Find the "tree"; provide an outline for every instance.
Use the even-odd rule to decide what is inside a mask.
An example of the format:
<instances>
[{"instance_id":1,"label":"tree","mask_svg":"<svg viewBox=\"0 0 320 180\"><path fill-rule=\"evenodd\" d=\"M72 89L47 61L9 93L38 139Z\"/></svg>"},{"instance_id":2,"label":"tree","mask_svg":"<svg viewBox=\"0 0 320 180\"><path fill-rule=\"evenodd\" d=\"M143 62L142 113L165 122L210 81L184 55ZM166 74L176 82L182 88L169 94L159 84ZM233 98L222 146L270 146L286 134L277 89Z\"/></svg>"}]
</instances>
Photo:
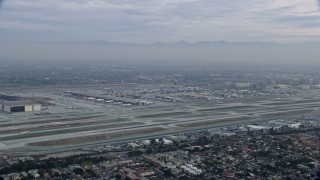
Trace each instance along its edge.
<instances>
[{"instance_id":1,"label":"tree","mask_svg":"<svg viewBox=\"0 0 320 180\"><path fill-rule=\"evenodd\" d=\"M87 173L91 176L89 177L96 177L96 173L91 169L87 169L86 172Z\"/></svg>"},{"instance_id":2,"label":"tree","mask_svg":"<svg viewBox=\"0 0 320 180\"><path fill-rule=\"evenodd\" d=\"M170 169L166 169L162 170L164 174L164 176L168 177L172 175L172 173Z\"/></svg>"},{"instance_id":3,"label":"tree","mask_svg":"<svg viewBox=\"0 0 320 180\"><path fill-rule=\"evenodd\" d=\"M58 172L54 172L53 175L55 177L60 177L60 174Z\"/></svg>"},{"instance_id":4,"label":"tree","mask_svg":"<svg viewBox=\"0 0 320 180\"><path fill-rule=\"evenodd\" d=\"M159 141L160 145L164 145L165 143L164 139L162 138L160 138Z\"/></svg>"},{"instance_id":5,"label":"tree","mask_svg":"<svg viewBox=\"0 0 320 180\"><path fill-rule=\"evenodd\" d=\"M320 168L319 168L316 173L316 175L315 180L320 180Z\"/></svg>"},{"instance_id":6,"label":"tree","mask_svg":"<svg viewBox=\"0 0 320 180\"><path fill-rule=\"evenodd\" d=\"M193 147L193 152L199 152L200 150L200 148L199 147L195 147L194 149Z\"/></svg>"},{"instance_id":7,"label":"tree","mask_svg":"<svg viewBox=\"0 0 320 180\"><path fill-rule=\"evenodd\" d=\"M153 151L151 149L147 149L146 152L147 154L151 154Z\"/></svg>"},{"instance_id":8,"label":"tree","mask_svg":"<svg viewBox=\"0 0 320 180\"><path fill-rule=\"evenodd\" d=\"M121 175L117 174L115 178L118 180L122 179L121 178Z\"/></svg>"},{"instance_id":9,"label":"tree","mask_svg":"<svg viewBox=\"0 0 320 180\"><path fill-rule=\"evenodd\" d=\"M205 136L201 136L200 138L199 136L198 143L198 144L203 145L210 143L209 142L208 138Z\"/></svg>"},{"instance_id":10,"label":"tree","mask_svg":"<svg viewBox=\"0 0 320 180\"><path fill-rule=\"evenodd\" d=\"M84 173L83 169L79 168L75 168L73 171L74 173L79 174L83 174Z\"/></svg>"},{"instance_id":11,"label":"tree","mask_svg":"<svg viewBox=\"0 0 320 180\"><path fill-rule=\"evenodd\" d=\"M138 156L143 154L144 153L140 150L135 150L137 151L132 151L128 152L128 156Z\"/></svg>"},{"instance_id":12,"label":"tree","mask_svg":"<svg viewBox=\"0 0 320 180\"><path fill-rule=\"evenodd\" d=\"M157 143L155 139L153 138L151 139L150 140L150 145L156 145Z\"/></svg>"}]
</instances>

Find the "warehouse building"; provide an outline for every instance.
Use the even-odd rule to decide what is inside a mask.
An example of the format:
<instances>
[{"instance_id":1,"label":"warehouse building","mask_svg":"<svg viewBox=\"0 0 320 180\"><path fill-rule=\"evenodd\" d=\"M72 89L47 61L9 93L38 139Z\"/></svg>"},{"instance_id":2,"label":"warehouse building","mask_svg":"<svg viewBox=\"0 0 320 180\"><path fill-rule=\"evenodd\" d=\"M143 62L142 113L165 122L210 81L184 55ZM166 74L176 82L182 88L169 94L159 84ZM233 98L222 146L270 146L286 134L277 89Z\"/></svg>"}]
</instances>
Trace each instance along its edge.
<instances>
[{"instance_id":1,"label":"warehouse building","mask_svg":"<svg viewBox=\"0 0 320 180\"><path fill-rule=\"evenodd\" d=\"M41 104L33 103L35 102L23 101L0 101L0 110L11 113L20 112L26 112L41 111Z\"/></svg>"}]
</instances>

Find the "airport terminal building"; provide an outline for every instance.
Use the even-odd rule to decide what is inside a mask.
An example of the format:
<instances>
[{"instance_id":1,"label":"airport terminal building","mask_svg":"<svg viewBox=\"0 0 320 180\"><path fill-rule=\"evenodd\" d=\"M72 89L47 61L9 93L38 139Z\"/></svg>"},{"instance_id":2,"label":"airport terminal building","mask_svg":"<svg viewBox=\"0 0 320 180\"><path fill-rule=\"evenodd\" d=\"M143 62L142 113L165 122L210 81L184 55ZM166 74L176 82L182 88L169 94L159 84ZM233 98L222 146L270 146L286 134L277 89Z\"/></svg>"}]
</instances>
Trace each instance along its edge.
<instances>
[{"instance_id":1,"label":"airport terminal building","mask_svg":"<svg viewBox=\"0 0 320 180\"><path fill-rule=\"evenodd\" d=\"M22 101L0 101L0 110L10 113L21 112L26 112L41 111L41 104L33 103L34 102Z\"/></svg>"}]
</instances>

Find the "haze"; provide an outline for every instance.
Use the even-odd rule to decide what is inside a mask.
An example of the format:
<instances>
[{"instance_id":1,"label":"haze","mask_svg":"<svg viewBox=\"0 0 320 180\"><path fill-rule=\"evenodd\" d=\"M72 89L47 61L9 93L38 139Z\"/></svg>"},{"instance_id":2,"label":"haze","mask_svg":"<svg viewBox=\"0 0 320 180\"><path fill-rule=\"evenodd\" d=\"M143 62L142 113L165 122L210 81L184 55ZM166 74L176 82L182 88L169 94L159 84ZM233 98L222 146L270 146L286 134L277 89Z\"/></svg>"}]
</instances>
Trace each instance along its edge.
<instances>
[{"instance_id":1,"label":"haze","mask_svg":"<svg viewBox=\"0 0 320 180\"><path fill-rule=\"evenodd\" d=\"M220 62L228 62L287 63L314 64L318 62L320 56L317 50L319 46L320 34L320 18L319 5L316 0L284 0L280 1L266 0L248 0L232 2L219 0L137 0L133 1L73 0L50 0L46 1L34 0L10 0L0 2L0 45L1 61L43 61L76 60L86 61L97 60L120 60L169 61L173 60L197 62L201 61Z\"/></svg>"}]
</instances>

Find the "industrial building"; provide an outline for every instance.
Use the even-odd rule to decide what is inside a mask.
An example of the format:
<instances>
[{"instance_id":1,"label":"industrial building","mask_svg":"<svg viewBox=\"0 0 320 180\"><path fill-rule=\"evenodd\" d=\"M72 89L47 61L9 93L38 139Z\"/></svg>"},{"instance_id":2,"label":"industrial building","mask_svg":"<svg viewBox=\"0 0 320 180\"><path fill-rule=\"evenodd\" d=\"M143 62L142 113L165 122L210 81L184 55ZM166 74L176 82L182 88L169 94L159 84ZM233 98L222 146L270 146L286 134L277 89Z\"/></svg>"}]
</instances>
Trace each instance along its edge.
<instances>
[{"instance_id":1,"label":"industrial building","mask_svg":"<svg viewBox=\"0 0 320 180\"><path fill-rule=\"evenodd\" d=\"M18 112L26 112L41 111L41 104L36 103L27 101L0 101L0 110L11 113Z\"/></svg>"}]
</instances>

